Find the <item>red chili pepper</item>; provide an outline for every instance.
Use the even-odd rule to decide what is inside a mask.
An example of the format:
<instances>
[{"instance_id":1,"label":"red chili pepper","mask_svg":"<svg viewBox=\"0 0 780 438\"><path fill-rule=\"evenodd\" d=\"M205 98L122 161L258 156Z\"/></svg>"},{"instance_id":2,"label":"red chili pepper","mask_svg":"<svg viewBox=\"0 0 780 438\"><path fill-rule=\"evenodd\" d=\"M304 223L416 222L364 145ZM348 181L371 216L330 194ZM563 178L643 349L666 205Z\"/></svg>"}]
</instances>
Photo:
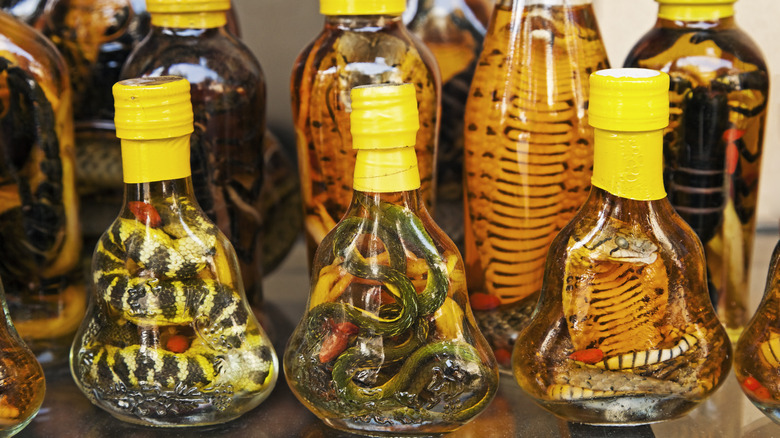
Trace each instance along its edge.
<instances>
[{"instance_id":1,"label":"red chili pepper","mask_svg":"<svg viewBox=\"0 0 780 438\"><path fill-rule=\"evenodd\" d=\"M511 352L506 349L497 349L493 351L496 359L502 366L507 367L511 366Z\"/></svg>"},{"instance_id":2,"label":"red chili pepper","mask_svg":"<svg viewBox=\"0 0 780 438\"><path fill-rule=\"evenodd\" d=\"M149 227L155 228L161 226L161 218L155 207L148 203L141 201L129 201L128 207L138 221L146 223Z\"/></svg>"},{"instance_id":3,"label":"red chili pepper","mask_svg":"<svg viewBox=\"0 0 780 438\"><path fill-rule=\"evenodd\" d=\"M754 391L753 392L754 394L758 399L763 401L768 400L773 398L771 394L768 389L762 386Z\"/></svg>"},{"instance_id":4,"label":"red chili pepper","mask_svg":"<svg viewBox=\"0 0 780 438\"><path fill-rule=\"evenodd\" d=\"M726 158L726 168L729 175L733 175L736 171L737 166L739 161L739 152L737 147L734 143L730 143L727 145Z\"/></svg>"},{"instance_id":5,"label":"red chili pepper","mask_svg":"<svg viewBox=\"0 0 780 438\"><path fill-rule=\"evenodd\" d=\"M742 385L744 389L751 391L754 391L762 386L754 377L750 376L748 376L742 381Z\"/></svg>"},{"instance_id":6,"label":"red chili pepper","mask_svg":"<svg viewBox=\"0 0 780 438\"><path fill-rule=\"evenodd\" d=\"M351 335L358 333L359 329L357 326L349 322L333 323L332 321L330 325L332 331L327 335L322 344L319 353L319 359L321 363L326 363L332 360L341 354L347 347Z\"/></svg>"},{"instance_id":7,"label":"red chili pepper","mask_svg":"<svg viewBox=\"0 0 780 438\"><path fill-rule=\"evenodd\" d=\"M602 360L604 356L603 351L597 348L591 348L593 349L588 349L577 351L569 355L570 359L588 364L594 364Z\"/></svg>"},{"instance_id":8,"label":"red chili pepper","mask_svg":"<svg viewBox=\"0 0 780 438\"><path fill-rule=\"evenodd\" d=\"M743 137L746 131L734 128L730 128L732 129L727 129L724 133L722 137L727 143L731 143L735 142Z\"/></svg>"},{"instance_id":9,"label":"red chili pepper","mask_svg":"<svg viewBox=\"0 0 780 438\"><path fill-rule=\"evenodd\" d=\"M483 293L474 293L469 296L472 309L477 310L490 310L498 307L501 303L500 298L494 295Z\"/></svg>"},{"instance_id":10,"label":"red chili pepper","mask_svg":"<svg viewBox=\"0 0 780 438\"><path fill-rule=\"evenodd\" d=\"M166 343L166 349L175 353L183 353L189 349L190 344L188 338L182 335L174 335L167 339L169 340Z\"/></svg>"}]
</instances>

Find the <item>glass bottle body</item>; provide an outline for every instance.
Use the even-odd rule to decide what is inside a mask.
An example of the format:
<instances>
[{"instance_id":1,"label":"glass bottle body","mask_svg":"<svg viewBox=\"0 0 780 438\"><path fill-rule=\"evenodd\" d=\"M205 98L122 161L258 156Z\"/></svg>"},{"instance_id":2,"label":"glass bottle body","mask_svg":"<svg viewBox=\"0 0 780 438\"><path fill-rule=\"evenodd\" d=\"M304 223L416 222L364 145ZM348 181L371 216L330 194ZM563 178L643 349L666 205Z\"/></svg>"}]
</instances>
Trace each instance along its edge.
<instances>
[{"instance_id":1,"label":"glass bottle body","mask_svg":"<svg viewBox=\"0 0 780 438\"><path fill-rule=\"evenodd\" d=\"M250 51L223 27L207 29L178 29L154 27L148 37L132 53L122 71L123 78L171 75L182 76L190 81L196 129L191 138L191 156L192 178L198 202L209 217L230 240L238 256L246 292L252 305L262 304L262 221L263 145L265 129L265 105L266 93L264 77L260 66Z\"/></svg>"},{"instance_id":2,"label":"glass bottle body","mask_svg":"<svg viewBox=\"0 0 780 438\"><path fill-rule=\"evenodd\" d=\"M761 304L751 320L746 326L735 348L734 357L734 371L743 391L754 405L776 423L780 423L780 379L778 375L780 352L780 300L780 241L774 250L768 274L765 292Z\"/></svg>"},{"instance_id":3,"label":"glass bottle body","mask_svg":"<svg viewBox=\"0 0 780 438\"><path fill-rule=\"evenodd\" d=\"M126 185L124 205L115 221L97 243L92 266L94 293L85 319L74 342L71 357L71 371L80 389L95 404L121 420L140 424L171 427L213 424L228 421L255 407L269 395L276 381L278 370L277 358L268 338L247 304L236 257L228 240L208 219L195 200L191 178Z\"/></svg>"},{"instance_id":4,"label":"glass bottle body","mask_svg":"<svg viewBox=\"0 0 780 438\"><path fill-rule=\"evenodd\" d=\"M731 356L730 342L711 305L707 292L704 258L701 245L689 226L676 214L667 200L641 201L620 198L594 186L586 204L552 242L546 264L544 283L535 317L521 334L522 342L516 343L513 358L513 370L518 383L539 404L557 415L570 421L601 424L629 424L648 423L676 418L689 411L715 390L729 374Z\"/></svg>"},{"instance_id":5,"label":"glass bottle body","mask_svg":"<svg viewBox=\"0 0 780 438\"><path fill-rule=\"evenodd\" d=\"M440 69L442 85L442 105L436 169L437 185L435 217L437 223L457 245L460 251L464 252L463 201L463 144L465 107L469 89L482 46L485 29L463 0L420 0L410 21L407 25L409 30L423 41L433 54Z\"/></svg>"},{"instance_id":6,"label":"glass bottle body","mask_svg":"<svg viewBox=\"0 0 780 438\"><path fill-rule=\"evenodd\" d=\"M476 318L502 365L508 368L511 350L520 330L528 323L542 284L545 257L551 241L587 198L593 162L593 131L587 121L588 77L591 72L609 67L591 2L549 2L531 1L523 3L505 1L497 4L470 90L465 114L465 253L471 302Z\"/></svg>"},{"instance_id":7,"label":"glass bottle body","mask_svg":"<svg viewBox=\"0 0 780 438\"><path fill-rule=\"evenodd\" d=\"M463 264L456 247L436 225L426 211L417 191L380 194L357 192L344 218L324 239L315 256L310 294L305 315L288 342L284 363L288 384L302 403L330 426L340 429L376 433L400 434L441 433L455 429L481 412L494 396L498 382L496 362L474 321L468 305Z\"/></svg>"},{"instance_id":8,"label":"glass bottle body","mask_svg":"<svg viewBox=\"0 0 780 438\"><path fill-rule=\"evenodd\" d=\"M709 22L693 22L659 19L655 27L638 42L628 55L624 65L662 70L670 75L670 126L665 130L664 145L665 168L664 178L670 201L679 213L692 227L703 242L707 258L709 289L720 318L734 342L749 318L747 306L750 267L755 227L755 213L767 107L769 80L765 63L759 50L750 38L736 26L733 16Z\"/></svg>"},{"instance_id":9,"label":"glass bottle body","mask_svg":"<svg viewBox=\"0 0 780 438\"><path fill-rule=\"evenodd\" d=\"M0 435L6 437L13 436L26 426L36 415L43 401L45 390L45 383L43 370L32 352L23 341L13 326L6 304L3 288L0 283L0 305L2 309L0 316L3 320L0 324L0 388L2 388L2 397L0 397Z\"/></svg>"},{"instance_id":10,"label":"glass bottle body","mask_svg":"<svg viewBox=\"0 0 780 438\"><path fill-rule=\"evenodd\" d=\"M0 162L0 224L0 246L4 255L0 261L0 273L8 292L8 306L17 329L44 365L65 360L72 338L85 312L86 298L80 260L81 241L74 171L71 95L64 62L52 44L30 27L1 12L0 25L4 39L0 43L0 68L2 75L0 90L3 111L0 117L0 148L4 157Z\"/></svg>"},{"instance_id":11,"label":"glass bottle body","mask_svg":"<svg viewBox=\"0 0 780 438\"><path fill-rule=\"evenodd\" d=\"M291 83L293 118L297 139L297 145L304 215L304 226L309 258L313 259L315 250L325 236L348 210L352 196L352 180L356 153L353 149L349 128L350 89L356 86L383 83L412 83L416 86L420 125L415 146L421 177L421 194L427 206L432 206L435 196L435 162L439 124L440 81L434 58L424 46L415 40L402 23L400 16L327 16L323 31L298 57L293 68Z\"/></svg>"}]
</instances>

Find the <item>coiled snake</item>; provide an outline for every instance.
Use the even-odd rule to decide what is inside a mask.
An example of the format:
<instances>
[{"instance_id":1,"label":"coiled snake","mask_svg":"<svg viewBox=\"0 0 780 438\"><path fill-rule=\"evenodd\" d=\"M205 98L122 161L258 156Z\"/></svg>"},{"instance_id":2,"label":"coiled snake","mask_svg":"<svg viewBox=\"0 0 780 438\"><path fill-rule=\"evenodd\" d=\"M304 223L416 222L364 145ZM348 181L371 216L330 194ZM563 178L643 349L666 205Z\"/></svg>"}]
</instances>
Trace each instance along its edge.
<instances>
[{"instance_id":1,"label":"coiled snake","mask_svg":"<svg viewBox=\"0 0 780 438\"><path fill-rule=\"evenodd\" d=\"M434 420L462 422L479 413L493 397L497 383L496 371L476 348L470 332L465 326L463 309L448 294L455 254L445 261L419 218L408 209L384 202L377 207L368 207L369 217L348 217L339 223L328 246L332 251L334 265L327 265L321 270L310 301L310 309L291 339L285 360L288 381L303 399L319 410L368 422ZM358 284L380 284L383 291L390 296L377 305L362 308L344 299ZM325 352L335 330L322 330L329 326L352 327L347 340L335 353ZM351 286L335 286L338 292L322 291L321 284L339 284L325 274L331 269L342 269L341 275L354 280ZM409 261L424 259L425 285L419 293L407 273L416 268ZM384 250L367 259L360 253L360 236L376 236L382 244L373 251ZM329 294L328 301L318 295L320 291ZM383 257L387 258L387 265L377 263Z\"/></svg>"},{"instance_id":2,"label":"coiled snake","mask_svg":"<svg viewBox=\"0 0 780 438\"><path fill-rule=\"evenodd\" d=\"M98 397L115 401L118 407L128 409L159 410L161 415L189 409L204 399L219 405L237 393L253 393L267 387L274 377L273 351L254 318L230 281L229 269L218 230L185 198L172 196L159 203L132 202L130 206L136 218L119 217L99 241L94 257L93 278L97 293L96 306L79 348L78 374ZM193 337L192 344L171 348L171 343L155 342L154 336L164 337L171 330L177 336ZM139 399L128 408L128 397Z\"/></svg>"}]
</instances>

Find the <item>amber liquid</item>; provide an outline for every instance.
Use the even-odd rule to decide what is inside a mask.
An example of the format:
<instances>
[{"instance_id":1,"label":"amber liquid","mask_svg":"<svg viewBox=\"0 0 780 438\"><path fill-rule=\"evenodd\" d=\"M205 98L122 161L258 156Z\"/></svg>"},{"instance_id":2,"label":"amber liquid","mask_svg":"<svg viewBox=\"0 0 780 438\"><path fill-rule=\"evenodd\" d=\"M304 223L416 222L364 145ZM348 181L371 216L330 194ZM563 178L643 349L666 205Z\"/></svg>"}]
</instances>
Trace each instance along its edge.
<instances>
[{"instance_id":1,"label":"amber liquid","mask_svg":"<svg viewBox=\"0 0 780 438\"><path fill-rule=\"evenodd\" d=\"M350 103L348 91L355 86L380 83L412 83L416 87L420 124L416 140L416 150L421 179L421 195L429 207L433 204L435 185L434 167L439 119L439 79L432 66L432 57L423 46L418 47L398 17L386 16L359 16L350 18L326 17L325 30L298 56L292 73L291 90L293 102L293 118L297 136L299 167L304 208L304 226L310 261L318 245L346 212L352 197L352 181L356 152L352 148L349 118Z\"/></svg>"},{"instance_id":2,"label":"amber liquid","mask_svg":"<svg viewBox=\"0 0 780 438\"><path fill-rule=\"evenodd\" d=\"M484 37L484 28L476 19L462 0L421 0L417 10L408 26L409 30L420 38L435 56L442 78L442 95L441 126L439 137L437 159L437 168L436 221L456 244L461 252L464 252L463 199L463 179L464 117L469 88L472 80Z\"/></svg>"},{"instance_id":3,"label":"amber liquid","mask_svg":"<svg viewBox=\"0 0 780 438\"><path fill-rule=\"evenodd\" d=\"M43 371L30 351L24 345L20 345L20 340L4 331L0 338L0 388L2 388L2 397L0 397L0 436L11 436L24 427L32 420L42 404L45 392L45 385Z\"/></svg>"},{"instance_id":4,"label":"amber liquid","mask_svg":"<svg viewBox=\"0 0 780 438\"><path fill-rule=\"evenodd\" d=\"M756 313L745 328L735 348L734 370L743 391L755 406L757 407L775 422L780 424L780 379L777 374L780 367L780 244L775 249L768 275L764 297Z\"/></svg>"},{"instance_id":5,"label":"amber liquid","mask_svg":"<svg viewBox=\"0 0 780 438\"><path fill-rule=\"evenodd\" d=\"M588 77L590 73L609 66L591 5L564 7L529 4L520 11L505 5L497 5L474 78L466 109L465 157L466 205L466 260L472 306L480 326L500 361L507 365L510 351L519 331L527 324L541 288L545 257L552 239L574 214L587 197L592 170L593 132L587 121Z\"/></svg>"},{"instance_id":6,"label":"amber liquid","mask_svg":"<svg viewBox=\"0 0 780 438\"><path fill-rule=\"evenodd\" d=\"M736 27L733 17L710 23L692 23L688 28L684 23L660 19L655 28L642 38L632 50L625 62L626 67L642 67L665 71L670 75L670 124L666 130L664 142L665 184L671 202L678 212L694 229L704 244L707 259L710 294L720 318L735 342L749 317L747 306L759 176L768 98L768 80L767 69L759 50L746 34Z\"/></svg>"},{"instance_id":7,"label":"amber liquid","mask_svg":"<svg viewBox=\"0 0 780 438\"><path fill-rule=\"evenodd\" d=\"M570 421L599 424L640 424L677 418L692 409L719 386L727 376L731 362L730 342L711 305L707 293L702 249L693 232L674 212L665 198L657 201L636 201L618 197L594 187L593 193L581 210L553 241L547 263L543 288L535 318L522 333L522 341L516 344L513 357L513 370L520 386L539 404L557 415Z\"/></svg>"},{"instance_id":8,"label":"amber liquid","mask_svg":"<svg viewBox=\"0 0 780 438\"><path fill-rule=\"evenodd\" d=\"M67 78L61 75L66 69L61 59L40 35L3 14L0 23L7 38L2 45L0 57L4 64L0 89L3 111L0 115L0 149L4 158L0 163L0 238L4 255L0 263L0 275L6 287L8 307L19 332L44 365L63 362L67 357L72 337L84 315L86 300L80 262L81 239L75 183L71 105L71 96ZM25 69L31 63L35 69Z\"/></svg>"}]
</instances>

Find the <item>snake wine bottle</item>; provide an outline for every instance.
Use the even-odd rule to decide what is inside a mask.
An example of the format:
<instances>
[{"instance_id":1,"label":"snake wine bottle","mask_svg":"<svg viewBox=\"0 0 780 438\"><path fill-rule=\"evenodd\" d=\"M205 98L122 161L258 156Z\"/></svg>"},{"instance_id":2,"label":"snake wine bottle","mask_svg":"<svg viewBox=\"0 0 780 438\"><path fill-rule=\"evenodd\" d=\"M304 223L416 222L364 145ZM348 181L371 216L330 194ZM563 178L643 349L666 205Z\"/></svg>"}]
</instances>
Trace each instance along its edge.
<instances>
[{"instance_id":1,"label":"snake wine bottle","mask_svg":"<svg viewBox=\"0 0 780 438\"><path fill-rule=\"evenodd\" d=\"M671 120L664 137L664 178L670 201L677 211L694 229L704 245L707 262L710 294L719 316L735 343L749 317L748 298L751 260L756 218L755 214L769 89L769 77L766 64L758 47L734 22L734 0L657 0L659 4L658 19L654 28L642 38L630 52L625 62L625 67L641 67L664 71L670 75L670 102Z\"/></svg>"},{"instance_id":2,"label":"snake wine bottle","mask_svg":"<svg viewBox=\"0 0 780 438\"><path fill-rule=\"evenodd\" d=\"M780 424L780 260L780 241L773 252L763 299L756 312L745 328L735 347L734 360L735 373L743 391L753 404L776 423Z\"/></svg>"},{"instance_id":3,"label":"snake wine bottle","mask_svg":"<svg viewBox=\"0 0 780 438\"><path fill-rule=\"evenodd\" d=\"M266 88L262 69L250 50L227 30L227 14L231 7L230 0L191 1L166 0L147 0L147 8L151 15L152 28L149 36L134 49L122 70L122 78L149 77L165 75L183 76L191 83L195 124L195 130L191 138L191 156L192 178L198 203L231 242L239 259L245 289L252 305L262 304L262 254L261 229L263 225L261 192L263 179L263 141L265 129Z\"/></svg>"},{"instance_id":4,"label":"snake wine bottle","mask_svg":"<svg viewBox=\"0 0 780 438\"><path fill-rule=\"evenodd\" d=\"M442 92L441 120L438 141L436 172L436 199L435 220L463 253L464 224L463 197L463 147L465 107L470 86L482 46L485 29L463 0L420 0L407 26L411 32L420 38L435 56L441 74Z\"/></svg>"},{"instance_id":5,"label":"snake wine bottle","mask_svg":"<svg viewBox=\"0 0 780 438\"><path fill-rule=\"evenodd\" d=\"M25 427L36 415L43 401L46 386L43 371L31 350L27 346L16 331L10 317L6 304L4 290L0 283L0 348L0 386L2 393L0 400L0 436L7 437L12 436Z\"/></svg>"},{"instance_id":6,"label":"snake wine bottle","mask_svg":"<svg viewBox=\"0 0 780 438\"><path fill-rule=\"evenodd\" d=\"M531 0L524 2L505 0L497 4L470 90L465 115L465 165L466 220L465 251L471 304L481 329L493 348L501 365L509 367L510 352L520 330L528 323L542 284L545 257L552 240L587 198L592 168L593 132L587 122L588 74L609 65L590 0Z\"/></svg>"},{"instance_id":7,"label":"snake wine bottle","mask_svg":"<svg viewBox=\"0 0 780 438\"><path fill-rule=\"evenodd\" d=\"M703 248L692 229L677 215L666 197L662 181L662 137L669 115L668 74L648 69L602 70L590 76L589 122L595 129L594 165L591 194L585 204L554 239L546 261L544 283L535 316L516 343L512 359L514 375L522 388L541 406L568 421L603 424L639 424L672 419L685 414L718 388L730 371L731 347L724 327L720 324L708 296Z\"/></svg>"},{"instance_id":8,"label":"snake wine bottle","mask_svg":"<svg viewBox=\"0 0 780 438\"><path fill-rule=\"evenodd\" d=\"M114 88L117 137L121 138L125 197L119 216L99 240L93 256L92 277L95 293L73 345L70 369L79 387L92 402L121 420L154 426L187 426L220 423L237 417L265 400L276 382L278 367L275 350L247 304L236 257L230 242L206 216L195 199L190 169L189 152L193 121L189 82L177 76L133 79L117 83Z\"/></svg>"},{"instance_id":9,"label":"snake wine bottle","mask_svg":"<svg viewBox=\"0 0 780 438\"><path fill-rule=\"evenodd\" d=\"M354 174L354 197L345 216L323 240L315 255L309 299L303 319L292 334L284 356L285 373L289 386L302 403L331 427L365 433L398 434L437 434L455 429L484 410L495 395L498 383L497 363L475 324L468 303L463 262L454 244L431 219L419 195L420 180L414 147L419 122L413 84L363 86L352 89L351 128L354 148L358 149Z\"/></svg>"},{"instance_id":10,"label":"snake wine bottle","mask_svg":"<svg viewBox=\"0 0 780 438\"><path fill-rule=\"evenodd\" d=\"M71 94L67 69L62 58L51 43L31 28L4 13L0 13L0 162L0 266L0 276L5 284L9 309L16 328L44 365L66 362L73 336L83 318L86 305L86 294L80 260L80 253L82 245L75 183Z\"/></svg>"},{"instance_id":11,"label":"snake wine bottle","mask_svg":"<svg viewBox=\"0 0 780 438\"><path fill-rule=\"evenodd\" d=\"M291 78L293 120L296 132L304 216L304 227L310 260L325 235L333 228L349 207L352 196L352 176L355 160L349 128L350 90L353 86L383 83L412 83L415 87L419 104L420 129L417 134L416 151L422 180L421 193L428 207L432 206L435 196L435 162L439 124L440 80L433 56L404 26L401 16L406 7L405 0L374 1L320 0L320 12L326 16L324 29L301 53L295 62Z\"/></svg>"}]
</instances>

